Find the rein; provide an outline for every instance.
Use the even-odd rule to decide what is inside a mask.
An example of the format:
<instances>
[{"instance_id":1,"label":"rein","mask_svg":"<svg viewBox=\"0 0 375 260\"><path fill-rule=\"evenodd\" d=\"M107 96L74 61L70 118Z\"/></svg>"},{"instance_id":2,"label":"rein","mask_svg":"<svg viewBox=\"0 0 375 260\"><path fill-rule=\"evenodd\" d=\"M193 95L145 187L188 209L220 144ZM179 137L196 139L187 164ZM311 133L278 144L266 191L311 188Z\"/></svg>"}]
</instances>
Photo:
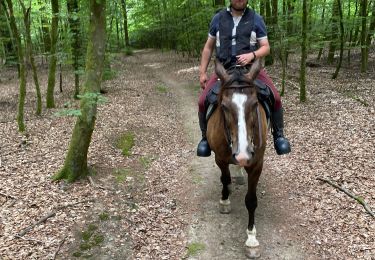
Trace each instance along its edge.
<instances>
[{"instance_id":1,"label":"rein","mask_svg":"<svg viewBox=\"0 0 375 260\"><path fill-rule=\"evenodd\" d=\"M259 147L261 147L263 143L262 136L262 126L261 117L259 109L259 105L258 105L256 110L257 110L258 125L259 137Z\"/></svg>"}]
</instances>

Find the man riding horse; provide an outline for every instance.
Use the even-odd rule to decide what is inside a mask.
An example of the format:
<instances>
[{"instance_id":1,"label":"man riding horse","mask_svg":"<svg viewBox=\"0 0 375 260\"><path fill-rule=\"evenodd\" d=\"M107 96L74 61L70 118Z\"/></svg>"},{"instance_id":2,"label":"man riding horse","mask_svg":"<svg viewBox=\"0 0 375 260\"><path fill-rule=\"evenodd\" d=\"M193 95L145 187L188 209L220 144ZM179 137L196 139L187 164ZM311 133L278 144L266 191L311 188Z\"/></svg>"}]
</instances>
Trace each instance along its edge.
<instances>
[{"instance_id":1,"label":"man riding horse","mask_svg":"<svg viewBox=\"0 0 375 260\"><path fill-rule=\"evenodd\" d=\"M197 156L207 157L211 155L211 150L206 137L207 125L206 114L207 108L205 102L207 94L216 84L219 84L217 75L213 74L209 80L207 74L207 68L214 49L216 48L216 57L223 65L227 71L239 66L245 69L251 66L251 62L255 59L267 56L270 52L270 48L267 36L266 27L262 17L247 7L247 0L230 0L230 6L216 14L211 21L209 33L202 54L200 68L200 84L203 91L199 99L199 122L202 133L202 139L198 145L197 152ZM284 137L283 130L283 111L280 96L272 81L263 68L256 79L264 83L271 90L271 116L272 130L276 152L280 155L289 153L291 150L289 141Z\"/></svg>"}]
</instances>

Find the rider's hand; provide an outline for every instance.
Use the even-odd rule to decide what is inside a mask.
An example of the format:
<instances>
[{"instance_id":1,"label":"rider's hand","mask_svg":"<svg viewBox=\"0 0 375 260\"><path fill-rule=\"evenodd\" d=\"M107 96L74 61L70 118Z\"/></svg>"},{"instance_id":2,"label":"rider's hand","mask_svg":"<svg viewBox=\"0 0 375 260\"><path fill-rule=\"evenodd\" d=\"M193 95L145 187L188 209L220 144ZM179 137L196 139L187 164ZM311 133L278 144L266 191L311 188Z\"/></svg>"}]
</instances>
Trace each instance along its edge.
<instances>
[{"instance_id":1,"label":"rider's hand","mask_svg":"<svg viewBox=\"0 0 375 260\"><path fill-rule=\"evenodd\" d=\"M205 89L208 79L207 73L201 73L200 76L200 85L202 89Z\"/></svg>"},{"instance_id":2,"label":"rider's hand","mask_svg":"<svg viewBox=\"0 0 375 260\"><path fill-rule=\"evenodd\" d=\"M242 65L240 66L244 66L248 64L255 59L255 56L253 52L249 53L247 53L236 56L237 60L237 64Z\"/></svg>"}]
</instances>

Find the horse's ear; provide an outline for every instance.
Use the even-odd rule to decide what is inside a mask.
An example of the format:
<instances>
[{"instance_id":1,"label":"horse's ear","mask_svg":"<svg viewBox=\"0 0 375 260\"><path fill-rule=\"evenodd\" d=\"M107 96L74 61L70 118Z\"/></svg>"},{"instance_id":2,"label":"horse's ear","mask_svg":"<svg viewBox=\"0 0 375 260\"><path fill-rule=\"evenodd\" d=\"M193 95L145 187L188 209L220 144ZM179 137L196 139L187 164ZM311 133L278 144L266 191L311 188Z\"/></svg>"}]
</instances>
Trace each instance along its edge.
<instances>
[{"instance_id":1,"label":"horse's ear","mask_svg":"<svg viewBox=\"0 0 375 260\"><path fill-rule=\"evenodd\" d=\"M218 59L216 59L215 62L215 70L216 74L220 79L221 80L224 82L225 82L229 79L229 75L226 71L222 64L220 63Z\"/></svg>"},{"instance_id":2,"label":"horse's ear","mask_svg":"<svg viewBox=\"0 0 375 260\"><path fill-rule=\"evenodd\" d=\"M257 77L262 67L261 61L263 60L261 59L256 59L252 65L249 72L245 75L248 79L253 80Z\"/></svg>"}]
</instances>

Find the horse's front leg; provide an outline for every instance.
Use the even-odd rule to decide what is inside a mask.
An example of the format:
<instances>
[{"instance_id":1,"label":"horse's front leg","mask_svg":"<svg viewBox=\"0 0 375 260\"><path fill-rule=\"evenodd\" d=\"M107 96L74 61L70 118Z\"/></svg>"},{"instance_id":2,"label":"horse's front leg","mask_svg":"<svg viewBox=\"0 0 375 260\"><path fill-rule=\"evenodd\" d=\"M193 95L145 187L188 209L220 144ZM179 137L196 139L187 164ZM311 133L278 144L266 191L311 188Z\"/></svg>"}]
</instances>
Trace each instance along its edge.
<instances>
[{"instance_id":1,"label":"horse's front leg","mask_svg":"<svg viewBox=\"0 0 375 260\"><path fill-rule=\"evenodd\" d=\"M246 207L248 211L249 219L248 226L246 231L247 235L247 239L245 245L246 253L247 257L252 258L256 258L260 257L260 253L259 242L256 237L255 219L255 210L257 206L257 199L256 190L259 179L262 169L262 165L258 165L257 167L251 169L245 168L248 174L248 191L246 195L245 200Z\"/></svg>"},{"instance_id":2,"label":"horse's front leg","mask_svg":"<svg viewBox=\"0 0 375 260\"><path fill-rule=\"evenodd\" d=\"M231 194L231 177L229 169L229 164L221 161L218 161L217 159L216 163L220 169L221 171L221 177L220 177L222 185L223 185L222 190L222 195L221 197L219 207L220 205L220 213L225 214L229 214L231 211L231 207L229 197L230 192Z\"/></svg>"}]
</instances>

